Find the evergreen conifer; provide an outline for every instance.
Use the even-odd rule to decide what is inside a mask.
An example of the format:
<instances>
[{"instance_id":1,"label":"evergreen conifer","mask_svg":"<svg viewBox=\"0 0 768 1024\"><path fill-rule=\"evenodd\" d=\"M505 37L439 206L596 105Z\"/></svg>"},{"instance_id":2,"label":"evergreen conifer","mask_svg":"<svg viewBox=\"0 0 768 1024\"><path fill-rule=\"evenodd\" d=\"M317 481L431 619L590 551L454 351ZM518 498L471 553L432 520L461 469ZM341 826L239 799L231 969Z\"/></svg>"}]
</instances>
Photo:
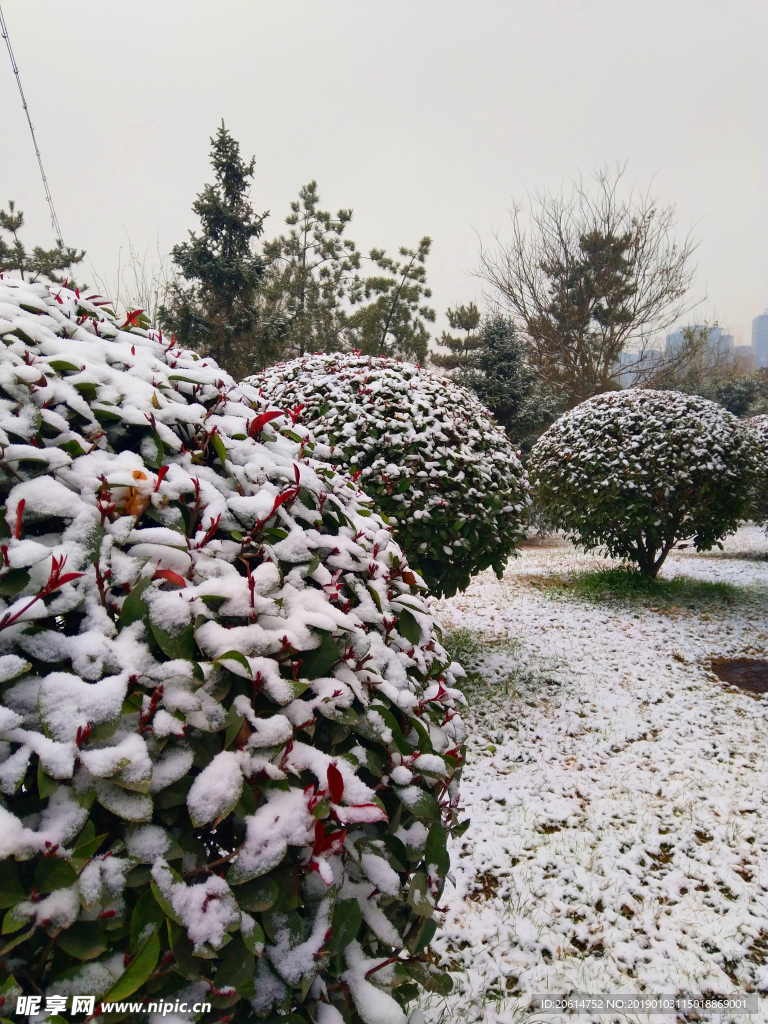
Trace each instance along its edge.
<instances>
[{"instance_id":1,"label":"evergreen conifer","mask_svg":"<svg viewBox=\"0 0 768 1024\"><path fill-rule=\"evenodd\" d=\"M268 363L278 349L286 329L281 317L264 317L258 301L259 290L265 271L264 261L254 248L254 242L261 236L266 213L255 215L248 195L255 164L255 158L246 163L240 155L240 147L223 123L211 141L211 161L216 181L205 186L192 206L201 223L201 233L190 232L190 239L172 248L172 258L180 274L171 286L168 301L159 311L160 326L177 334L182 344L213 356L220 365L236 376Z\"/></svg>"},{"instance_id":2,"label":"evergreen conifer","mask_svg":"<svg viewBox=\"0 0 768 1024\"><path fill-rule=\"evenodd\" d=\"M61 239L56 239L56 246L48 250L36 245L30 254L19 237L19 232L24 225L24 212L17 209L13 200L9 200L8 210L0 210L0 230L12 235L14 241L7 243L0 234L0 271L15 270L29 277L44 276L56 281L62 281L61 271L66 271L71 278L71 267L84 259L85 251L64 246Z\"/></svg>"},{"instance_id":3,"label":"evergreen conifer","mask_svg":"<svg viewBox=\"0 0 768 1024\"><path fill-rule=\"evenodd\" d=\"M464 332L464 336L455 336L443 331L439 344L449 349L448 353L434 352L431 357L434 364L448 371L475 369L479 368L479 355L484 343L478 332L481 317L476 303L472 302L466 306L462 305L447 309L446 314L452 329Z\"/></svg>"},{"instance_id":4,"label":"evergreen conifer","mask_svg":"<svg viewBox=\"0 0 768 1024\"><path fill-rule=\"evenodd\" d=\"M429 336L426 323L435 321L435 311L422 302L431 297L431 290L427 287L425 262L431 247L431 238L423 237L416 249L401 247L399 252L402 262L387 256L383 249L371 249L370 258L384 273L366 278L364 285L364 296L369 302L349 317L353 346L366 355L393 357L419 363L426 362Z\"/></svg>"}]
</instances>

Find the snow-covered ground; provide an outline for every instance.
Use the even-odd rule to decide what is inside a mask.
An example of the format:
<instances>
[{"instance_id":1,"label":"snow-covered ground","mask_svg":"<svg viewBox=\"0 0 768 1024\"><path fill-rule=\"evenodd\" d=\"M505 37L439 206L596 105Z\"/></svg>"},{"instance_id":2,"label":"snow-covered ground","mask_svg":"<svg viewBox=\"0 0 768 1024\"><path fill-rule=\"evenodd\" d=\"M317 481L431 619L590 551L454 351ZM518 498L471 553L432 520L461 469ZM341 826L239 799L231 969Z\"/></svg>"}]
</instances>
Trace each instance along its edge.
<instances>
[{"instance_id":1,"label":"snow-covered ground","mask_svg":"<svg viewBox=\"0 0 768 1024\"><path fill-rule=\"evenodd\" d=\"M719 551L700 556L688 550L671 555L662 573L733 584L736 596L681 597L677 603L595 601L577 597L558 584L574 572L612 564L555 540L527 546L499 581L486 572L463 594L436 605L445 631L464 630L483 648L473 662L484 682L474 677L468 760L462 781L463 807L473 824L452 850L455 887L448 886L442 902L447 909L435 949L455 973L455 994L425 1007L428 1021L509 1022L531 1019L527 1008L532 993L693 993L761 990L767 993L758 1019L768 1020L768 701L722 685L710 670L712 657L768 656L768 543L762 531L746 526ZM647 1018L661 1024L675 1015Z\"/></svg>"}]
</instances>

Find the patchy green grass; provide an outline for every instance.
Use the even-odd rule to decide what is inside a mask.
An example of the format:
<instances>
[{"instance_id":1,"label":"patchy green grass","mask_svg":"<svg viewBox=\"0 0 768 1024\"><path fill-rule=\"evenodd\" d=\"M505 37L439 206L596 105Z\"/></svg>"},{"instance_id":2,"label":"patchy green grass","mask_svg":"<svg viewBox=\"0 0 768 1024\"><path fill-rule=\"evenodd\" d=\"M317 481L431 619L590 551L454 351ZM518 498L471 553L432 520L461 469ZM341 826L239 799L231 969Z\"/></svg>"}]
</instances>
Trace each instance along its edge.
<instances>
[{"instance_id":1,"label":"patchy green grass","mask_svg":"<svg viewBox=\"0 0 768 1024\"><path fill-rule=\"evenodd\" d=\"M550 688L562 685L558 680L527 664L521 654L521 643L514 638L483 635L463 628L446 632L442 643L452 658L463 666L468 676L458 682L467 699L470 711L486 731L490 723L494 721L501 725L511 713L516 699L536 699L551 692Z\"/></svg>"},{"instance_id":2,"label":"patchy green grass","mask_svg":"<svg viewBox=\"0 0 768 1024\"><path fill-rule=\"evenodd\" d=\"M552 581L552 587L578 599L600 602L609 601L628 603L636 602L648 605L680 605L690 607L715 604L730 605L752 595L750 589L723 582L706 580L682 575L666 578L651 579L630 566L620 566L610 568L577 572L566 578L558 577Z\"/></svg>"}]
</instances>

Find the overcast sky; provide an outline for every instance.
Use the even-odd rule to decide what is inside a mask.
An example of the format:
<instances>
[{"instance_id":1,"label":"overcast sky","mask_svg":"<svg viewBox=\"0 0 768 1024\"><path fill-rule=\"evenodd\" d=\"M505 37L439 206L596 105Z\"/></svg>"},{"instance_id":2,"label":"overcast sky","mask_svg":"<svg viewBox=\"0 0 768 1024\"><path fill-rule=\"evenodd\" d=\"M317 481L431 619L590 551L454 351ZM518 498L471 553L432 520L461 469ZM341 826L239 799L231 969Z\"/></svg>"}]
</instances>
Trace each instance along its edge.
<instances>
[{"instance_id":1,"label":"overcast sky","mask_svg":"<svg viewBox=\"0 0 768 1024\"><path fill-rule=\"evenodd\" d=\"M351 235L362 249L416 244L425 233L435 239L428 274L436 308L482 296L483 286L474 276L479 240L504 227L507 208L527 191L558 187L580 169L586 173L604 161L628 160L627 178L678 204L681 233L694 224L702 242L698 255L697 295L707 296L701 310L750 341L751 319L768 306L768 2L762 0L405 0L216 0L1 0L65 240L84 248L103 279L114 278L120 246L167 250L196 226L190 203L209 177L209 139L222 118L257 165L252 198L257 209L272 211L266 234L276 234L299 186L315 178L324 208L352 207ZM49 242L50 230L39 174L6 54L0 51L0 203L13 196L26 214L28 243Z\"/></svg>"}]
</instances>

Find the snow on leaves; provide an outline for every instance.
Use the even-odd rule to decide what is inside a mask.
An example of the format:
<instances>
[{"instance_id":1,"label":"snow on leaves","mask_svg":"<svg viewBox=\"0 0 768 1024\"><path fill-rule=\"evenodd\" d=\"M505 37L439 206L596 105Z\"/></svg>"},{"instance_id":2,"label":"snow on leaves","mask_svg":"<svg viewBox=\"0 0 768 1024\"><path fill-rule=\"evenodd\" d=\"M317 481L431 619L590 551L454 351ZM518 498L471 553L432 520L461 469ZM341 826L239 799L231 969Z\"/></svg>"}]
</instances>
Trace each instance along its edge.
<instances>
[{"instance_id":1,"label":"snow on leaves","mask_svg":"<svg viewBox=\"0 0 768 1024\"><path fill-rule=\"evenodd\" d=\"M104 301L60 286L0 276L0 819L0 888L6 909L2 946L19 966L16 987L63 992L87 977L84 991L159 998L187 984L209 994L217 1008L248 999L258 1013L294 1012L307 1021L356 1012L362 1020L399 1019L426 969L417 959L434 931L434 902L423 906L408 894L430 870L421 847L397 837L455 825L464 735L456 674L438 640L418 581L385 523L330 464L291 408L271 407L252 384L237 384L217 367L131 316L119 324ZM445 883L446 864L433 884L436 895Z\"/></svg>"},{"instance_id":2,"label":"snow on leaves","mask_svg":"<svg viewBox=\"0 0 768 1024\"><path fill-rule=\"evenodd\" d=\"M532 450L530 470L538 497L552 524L587 549L604 546L610 555L634 560L644 572L654 575L675 542L690 537L697 551L710 550L720 538L735 530L754 492L759 463L758 446L741 421L712 401L676 392L632 389L593 397L561 417L542 436Z\"/></svg>"},{"instance_id":3,"label":"snow on leaves","mask_svg":"<svg viewBox=\"0 0 768 1024\"><path fill-rule=\"evenodd\" d=\"M272 402L294 409L308 425L326 457L347 471L393 523L393 532L414 566L436 594L452 594L466 588L472 575L491 566L498 576L522 535L521 519L527 500L527 476L505 433L471 392L410 364L387 359L335 353L304 358L269 368L248 380ZM419 643L418 622L406 607L399 614L400 632ZM369 583L374 602L379 589Z\"/></svg>"}]
</instances>

